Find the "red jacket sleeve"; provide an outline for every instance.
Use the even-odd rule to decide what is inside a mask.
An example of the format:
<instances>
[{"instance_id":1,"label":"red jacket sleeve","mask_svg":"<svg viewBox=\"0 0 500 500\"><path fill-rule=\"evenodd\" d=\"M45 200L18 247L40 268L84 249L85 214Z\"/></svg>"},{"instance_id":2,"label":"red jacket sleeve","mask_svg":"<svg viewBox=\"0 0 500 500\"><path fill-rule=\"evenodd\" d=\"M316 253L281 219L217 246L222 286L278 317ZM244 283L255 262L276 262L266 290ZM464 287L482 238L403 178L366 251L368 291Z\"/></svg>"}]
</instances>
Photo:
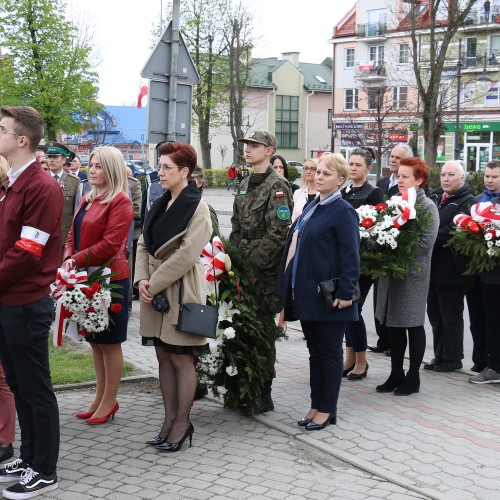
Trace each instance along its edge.
<instances>
[{"instance_id":1,"label":"red jacket sleeve","mask_svg":"<svg viewBox=\"0 0 500 500\"><path fill-rule=\"evenodd\" d=\"M81 268L85 266L89 253L91 254L89 265L94 266L102 265L103 263L116 256L122 246L126 243L130 227L134 217L133 206L128 196L124 194L116 197L110 202L109 213L107 221L103 221L106 225L103 231L103 238L99 241L91 245L87 248L76 253L72 257L76 262L77 266Z\"/></svg>"}]
</instances>

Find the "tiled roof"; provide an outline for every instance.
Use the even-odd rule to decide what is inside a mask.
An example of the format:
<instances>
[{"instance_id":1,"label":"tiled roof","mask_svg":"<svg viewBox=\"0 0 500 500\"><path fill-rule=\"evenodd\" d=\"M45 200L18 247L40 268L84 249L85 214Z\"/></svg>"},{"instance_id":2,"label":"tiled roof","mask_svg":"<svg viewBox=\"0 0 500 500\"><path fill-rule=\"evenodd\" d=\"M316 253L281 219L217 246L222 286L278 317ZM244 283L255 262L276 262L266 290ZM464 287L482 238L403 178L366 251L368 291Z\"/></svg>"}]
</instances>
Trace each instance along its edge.
<instances>
[{"instance_id":1,"label":"tiled roof","mask_svg":"<svg viewBox=\"0 0 500 500\"><path fill-rule=\"evenodd\" d=\"M299 63L299 70L304 74L304 87L308 90L313 91L332 92L332 65L331 58L326 58L321 64L305 63ZM275 58L264 58L262 59L252 59L251 74L248 81L249 87L258 88L277 89L276 85L272 82L272 73L287 61ZM317 75L320 79L316 78Z\"/></svg>"}]
</instances>

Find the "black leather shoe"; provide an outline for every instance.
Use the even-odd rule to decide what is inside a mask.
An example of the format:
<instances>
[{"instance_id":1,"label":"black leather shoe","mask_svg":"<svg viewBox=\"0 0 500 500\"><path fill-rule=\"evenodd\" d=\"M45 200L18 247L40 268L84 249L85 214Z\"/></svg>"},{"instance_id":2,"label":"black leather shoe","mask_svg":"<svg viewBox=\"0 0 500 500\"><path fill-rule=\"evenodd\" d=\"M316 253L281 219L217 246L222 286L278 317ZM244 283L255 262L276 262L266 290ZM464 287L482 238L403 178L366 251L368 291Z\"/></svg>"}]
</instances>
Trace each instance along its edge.
<instances>
[{"instance_id":1,"label":"black leather shoe","mask_svg":"<svg viewBox=\"0 0 500 500\"><path fill-rule=\"evenodd\" d=\"M354 369L355 365L354 363L351 367L345 370L343 370L343 379L345 376L346 378L348 374Z\"/></svg>"},{"instance_id":2,"label":"black leather shoe","mask_svg":"<svg viewBox=\"0 0 500 500\"><path fill-rule=\"evenodd\" d=\"M433 358L429 363L425 363L423 367L423 369L428 370L434 370L435 367L443 363L443 360L439 358Z\"/></svg>"},{"instance_id":3,"label":"black leather shoe","mask_svg":"<svg viewBox=\"0 0 500 500\"><path fill-rule=\"evenodd\" d=\"M367 349L371 351L371 352L378 353L382 353L387 349L377 346L367 346Z\"/></svg>"},{"instance_id":4,"label":"black leather shoe","mask_svg":"<svg viewBox=\"0 0 500 500\"><path fill-rule=\"evenodd\" d=\"M443 362L433 368L433 371L440 372L451 372L462 368L463 366L461 361L443 361Z\"/></svg>"},{"instance_id":5,"label":"black leather shoe","mask_svg":"<svg viewBox=\"0 0 500 500\"><path fill-rule=\"evenodd\" d=\"M330 424L335 425L336 423L336 415L330 414L330 415L323 424L318 424L311 420L305 427L305 430L309 431L320 430L324 429L326 426Z\"/></svg>"},{"instance_id":6,"label":"black leather shoe","mask_svg":"<svg viewBox=\"0 0 500 500\"><path fill-rule=\"evenodd\" d=\"M297 422L297 423L299 426L304 427L308 425L311 421L311 419L305 418L302 419Z\"/></svg>"},{"instance_id":7,"label":"black leather shoe","mask_svg":"<svg viewBox=\"0 0 500 500\"><path fill-rule=\"evenodd\" d=\"M14 453L13 447L11 443L6 447L0 446L0 462L6 461L7 460L13 457Z\"/></svg>"},{"instance_id":8,"label":"black leather shoe","mask_svg":"<svg viewBox=\"0 0 500 500\"><path fill-rule=\"evenodd\" d=\"M366 377L367 375L367 373L369 366L367 362L364 372L363 372L360 374L353 373L352 371L348 374L347 379L350 380L360 380Z\"/></svg>"},{"instance_id":9,"label":"black leather shoe","mask_svg":"<svg viewBox=\"0 0 500 500\"><path fill-rule=\"evenodd\" d=\"M376 391L380 393L387 393L392 392L405 380L404 371L397 373L391 372L390 376L385 383L376 387Z\"/></svg>"},{"instance_id":10,"label":"black leather shoe","mask_svg":"<svg viewBox=\"0 0 500 500\"><path fill-rule=\"evenodd\" d=\"M167 437L161 437L160 435L156 436L156 437L146 441L146 443L150 445L155 446L161 445L167 441Z\"/></svg>"}]
</instances>

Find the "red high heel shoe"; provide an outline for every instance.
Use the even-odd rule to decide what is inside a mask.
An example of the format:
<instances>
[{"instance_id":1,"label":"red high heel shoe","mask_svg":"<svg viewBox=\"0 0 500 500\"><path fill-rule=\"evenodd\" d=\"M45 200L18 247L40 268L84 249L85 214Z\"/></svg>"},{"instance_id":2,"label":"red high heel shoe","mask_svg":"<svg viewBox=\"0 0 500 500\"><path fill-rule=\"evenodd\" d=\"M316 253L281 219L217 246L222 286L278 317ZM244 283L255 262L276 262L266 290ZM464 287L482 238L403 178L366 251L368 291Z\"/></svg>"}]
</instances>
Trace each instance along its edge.
<instances>
[{"instance_id":1,"label":"red high heel shoe","mask_svg":"<svg viewBox=\"0 0 500 500\"><path fill-rule=\"evenodd\" d=\"M75 413L75 417L81 419L86 419L90 418L93 414L93 412L89 412L83 411L84 412L80 412L76 414Z\"/></svg>"},{"instance_id":2,"label":"red high heel shoe","mask_svg":"<svg viewBox=\"0 0 500 500\"><path fill-rule=\"evenodd\" d=\"M115 413L119 410L119 405L117 401L114 406L110 412L106 415L103 417L92 417L85 420L85 423L92 425L97 425L106 423L109 420L110 416L113 420Z\"/></svg>"}]
</instances>

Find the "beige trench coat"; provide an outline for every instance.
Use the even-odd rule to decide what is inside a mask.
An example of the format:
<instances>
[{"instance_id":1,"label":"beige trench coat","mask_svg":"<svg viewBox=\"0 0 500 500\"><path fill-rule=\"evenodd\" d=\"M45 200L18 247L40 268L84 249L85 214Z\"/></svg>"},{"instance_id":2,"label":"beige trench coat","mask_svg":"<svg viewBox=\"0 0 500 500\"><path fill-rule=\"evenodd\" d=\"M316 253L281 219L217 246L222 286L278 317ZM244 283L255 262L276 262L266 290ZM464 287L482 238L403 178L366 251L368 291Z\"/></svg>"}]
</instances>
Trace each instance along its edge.
<instances>
[{"instance_id":1,"label":"beige trench coat","mask_svg":"<svg viewBox=\"0 0 500 500\"><path fill-rule=\"evenodd\" d=\"M205 304L208 290L206 284L204 267L200 261L201 252L211 236L212 230L210 215L208 205L202 200L199 204L185 231L175 236L158 249L154 256L148 254L142 235L138 241L134 282L136 287L141 280L149 280L149 291L154 295L161 292L167 296L171 307L169 312L164 314L154 310L152 306L140 301L140 332L143 337L159 338L163 342L173 345L186 346L199 346L207 343L206 338L193 335L176 330L179 311L179 279L183 276L183 302Z\"/></svg>"}]
</instances>

